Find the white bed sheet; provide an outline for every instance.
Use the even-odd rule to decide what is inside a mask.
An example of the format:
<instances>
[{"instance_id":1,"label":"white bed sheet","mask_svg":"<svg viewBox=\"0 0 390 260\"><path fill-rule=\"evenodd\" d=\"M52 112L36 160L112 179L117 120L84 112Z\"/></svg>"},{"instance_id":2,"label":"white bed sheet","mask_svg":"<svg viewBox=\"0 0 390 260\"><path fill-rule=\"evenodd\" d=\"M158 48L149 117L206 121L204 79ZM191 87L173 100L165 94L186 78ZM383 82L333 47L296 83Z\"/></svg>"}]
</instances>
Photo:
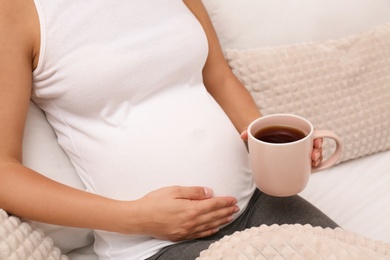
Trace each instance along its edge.
<instances>
[{"instance_id":1,"label":"white bed sheet","mask_svg":"<svg viewBox=\"0 0 390 260\"><path fill-rule=\"evenodd\" d=\"M390 151L385 151L380 153L346 162L327 170L313 174L305 190L300 195L312 203L338 223L341 227L345 229L375 240L380 240L384 242L390 242Z\"/></svg>"},{"instance_id":2,"label":"white bed sheet","mask_svg":"<svg viewBox=\"0 0 390 260\"><path fill-rule=\"evenodd\" d=\"M66 255L69 257L69 260L98 260L98 256L94 253L94 248L93 244L90 245L73 251Z\"/></svg>"}]
</instances>

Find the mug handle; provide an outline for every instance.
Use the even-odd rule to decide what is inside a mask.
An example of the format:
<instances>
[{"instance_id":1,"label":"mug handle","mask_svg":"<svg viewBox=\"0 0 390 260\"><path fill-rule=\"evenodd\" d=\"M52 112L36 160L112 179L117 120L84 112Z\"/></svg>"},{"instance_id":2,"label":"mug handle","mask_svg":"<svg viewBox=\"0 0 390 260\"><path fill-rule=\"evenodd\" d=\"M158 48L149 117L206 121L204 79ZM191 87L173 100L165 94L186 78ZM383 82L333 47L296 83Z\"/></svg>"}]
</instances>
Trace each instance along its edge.
<instances>
[{"instance_id":1,"label":"mug handle","mask_svg":"<svg viewBox=\"0 0 390 260\"><path fill-rule=\"evenodd\" d=\"M340 137L335 134L334 132L327 130L314 130L313 136L313 140L319 138L330 138L334 140L336 144L336 149L332 155L326 160L321 162L316 168L312 167L312 173L320 171L328 168L336 164L339 160L340 159L343 152L343 146Z\"/></svg>"}]
</instances>

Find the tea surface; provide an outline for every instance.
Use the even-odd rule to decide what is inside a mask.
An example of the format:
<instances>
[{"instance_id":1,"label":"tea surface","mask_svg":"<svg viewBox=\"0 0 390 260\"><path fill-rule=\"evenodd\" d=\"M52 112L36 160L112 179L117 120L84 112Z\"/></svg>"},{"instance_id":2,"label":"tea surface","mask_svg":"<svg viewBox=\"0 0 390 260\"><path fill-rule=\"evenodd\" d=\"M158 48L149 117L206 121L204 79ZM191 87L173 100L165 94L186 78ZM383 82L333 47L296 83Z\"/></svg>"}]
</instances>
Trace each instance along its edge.
<instances>
[{"instance_id":1,"label":"tea surface","mask_svg":"<svg viewBox=\"0 0 390 260\"><path fill-rule=\"evenodd\" d=\"M288 143L297 141L305 137L305 133L298 129L284 126L270 126L272 127L268 127L260 129L254 134L254 137L259 140L264 142L273 143Z\"/></svg>"}]
</instances>

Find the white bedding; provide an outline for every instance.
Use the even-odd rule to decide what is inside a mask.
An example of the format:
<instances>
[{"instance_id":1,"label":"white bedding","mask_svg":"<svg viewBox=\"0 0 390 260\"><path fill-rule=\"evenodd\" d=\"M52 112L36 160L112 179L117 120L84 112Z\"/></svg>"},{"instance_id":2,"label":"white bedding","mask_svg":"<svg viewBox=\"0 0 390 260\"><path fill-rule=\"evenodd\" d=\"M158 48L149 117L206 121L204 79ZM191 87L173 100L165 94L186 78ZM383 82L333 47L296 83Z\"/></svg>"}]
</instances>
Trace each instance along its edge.
<instances>
[{"instance_id":1,"label":"white bedding","mask_svg":"<svg viewBox=\"0 0 390 260\"><path fill-rule=\"evenodd\" d=\"M386 242L390 242L390 151L388 151L346 162L324 171L313 174L306 189L300 195L308 200L333 219L343 228L357 233L372 239Z\"/></svg>"}]
</instances>

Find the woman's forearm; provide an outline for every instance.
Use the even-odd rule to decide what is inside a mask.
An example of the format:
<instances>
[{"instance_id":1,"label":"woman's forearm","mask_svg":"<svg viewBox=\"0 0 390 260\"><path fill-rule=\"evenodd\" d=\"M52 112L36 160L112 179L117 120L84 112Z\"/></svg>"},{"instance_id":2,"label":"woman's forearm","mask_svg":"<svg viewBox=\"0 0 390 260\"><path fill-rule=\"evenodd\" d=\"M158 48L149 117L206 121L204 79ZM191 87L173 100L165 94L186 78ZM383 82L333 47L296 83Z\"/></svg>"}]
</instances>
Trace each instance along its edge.
<instances>
[{"instance_id":1,"label":"woman's forearm","mask_svg":"<svg viewBox=\"0 0 390 260\"><path fill-rule=\"evenodd\" d=\"M53 224L76 227L99 229L110 231L123 232L119 226L120 220L114 218L122 216L121 212L120 201L113 200L63 185L31 170L15 162L0 165L0 175L2 182L0 192L0 207L9 212L18 216L32 220Z\"/></svg>"},{"instance_id":2,"label":"woman's forearm","mask_svg":"<svg viewBox=\"0 0 390 260\"><path fill-rule=\"evenodd\" d=\"M237 130L241 133L253 120L261 116L261 114L254 101L251 95L242 84L238 80L235 76L231 76L225 78L224 82L220 82L218 88L209 88L209 91L223 109L235 126Z\"/></svg>"}]
</instances>

